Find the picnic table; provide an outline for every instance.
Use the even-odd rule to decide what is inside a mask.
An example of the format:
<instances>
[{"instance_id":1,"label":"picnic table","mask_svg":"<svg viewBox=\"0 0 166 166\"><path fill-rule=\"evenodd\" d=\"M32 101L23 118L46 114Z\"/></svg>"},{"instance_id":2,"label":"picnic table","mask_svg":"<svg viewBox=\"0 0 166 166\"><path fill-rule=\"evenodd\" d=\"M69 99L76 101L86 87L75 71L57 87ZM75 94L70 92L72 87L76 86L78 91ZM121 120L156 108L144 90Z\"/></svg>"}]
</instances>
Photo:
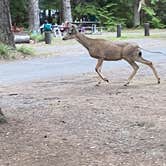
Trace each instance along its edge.
<instances>
[{"instance_id":1,"label":"picnic table","mask_svg":"<svg viewBox=\"0 0 166 166\"><path fill-rule=\"evenodd\" d=\"M90 31L91 34L102 33L102 27L100 26L100 22L94 21L83 21L79 22L74 22L72 23L78 26L80 31L83 32L87 33L85 32Z\"/></svg>"}]
</instances>

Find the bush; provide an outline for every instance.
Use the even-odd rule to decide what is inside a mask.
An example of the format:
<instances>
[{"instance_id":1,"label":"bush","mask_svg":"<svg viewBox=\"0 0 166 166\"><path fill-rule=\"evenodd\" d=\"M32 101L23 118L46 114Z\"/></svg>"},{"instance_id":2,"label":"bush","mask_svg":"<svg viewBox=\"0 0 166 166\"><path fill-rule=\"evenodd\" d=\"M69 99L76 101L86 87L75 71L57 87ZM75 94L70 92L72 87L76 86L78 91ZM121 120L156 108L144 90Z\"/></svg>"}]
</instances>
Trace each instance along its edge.
<instances>
[{"instance_id":1,"label":"bush","mask_svg":"<svg viewBox=\"0 0 166 166\"><path fill-rule=\"evenodd\" d=\"M30 34L30 39L34 40L36 42L40 42L44 41L44 36L40 34Z\"/></svg>"},{"instance_id":2,"label":"bush","mask_svg":"<svg viewBox=\"0 0 166 166\"><path fill-rule=\"evenodd\" d=\"M146 21L150 22L153 28L165 28L165 25L161 23L161 19L160 18L156 16L156 12L150 7L144 6L143 9L147 15L148 20Z\"/></svg>"},{"instance_id":3,"label":"bush","mask_svg":"<svg viewBox=\"0 0 166 166\"><path fill-rule=\"evenodd\" d=\"M30 47L22 46L18 48L17 47L17 51L23 53L25 55L34 55L34 50Z\"/></svg>"},{"instance_id":4,"label":"bush","mask_svg":"<svg viewBox=\"0 0 166 166\"><path fill-rule=\"evenodd\" d=\"M2 43L0 43L0 59L9 59L7 60L12 59L19 59L23 57L26 57L28 55L32 55L30 56L34 55L34 49L29 47L23 46L18 47L20 48L15 49L9 46Z\"/></svg>"},{"instance_id":5,"label":"bush","mask_svg":"<svg viewBox=\"0 0 166 166\"><path fill-rule=\"evenodd\" d=\"M10 55L12 48L2 43L0 43L0 59L9 59L12 57Z\"/></svg>"}]
</instances>

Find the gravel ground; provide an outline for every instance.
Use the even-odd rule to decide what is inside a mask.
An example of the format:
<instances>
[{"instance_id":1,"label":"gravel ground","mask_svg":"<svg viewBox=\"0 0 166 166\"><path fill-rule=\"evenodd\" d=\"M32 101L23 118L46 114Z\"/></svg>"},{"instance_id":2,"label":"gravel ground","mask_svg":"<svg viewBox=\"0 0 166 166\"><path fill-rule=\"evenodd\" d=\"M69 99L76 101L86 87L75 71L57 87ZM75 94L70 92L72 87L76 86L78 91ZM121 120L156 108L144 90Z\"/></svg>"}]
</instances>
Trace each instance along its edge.
<instances>
[{"instance_id":1,"label":"gravel ground","mask_svg":"<svg viewBox=\"0 0 166 166\"><path fill-rule=\"evenodd\" d=\"M130 68L117 68L104 74L112 81L108 84L103 82L100 86L96 86L97 76L95 73L87 73L76 76L69 76L58 78L41 80L5 86L0 86L0 106L7 119L8 123L0 125L0 166L165 166L166 164L166 83L166 62L163 62L155 64L161 78L161 84L157 84L155 79L151 72L146 66L142 66L132 83L127 87L122 86L131 72Z\"/></svg>"}]
</instances>

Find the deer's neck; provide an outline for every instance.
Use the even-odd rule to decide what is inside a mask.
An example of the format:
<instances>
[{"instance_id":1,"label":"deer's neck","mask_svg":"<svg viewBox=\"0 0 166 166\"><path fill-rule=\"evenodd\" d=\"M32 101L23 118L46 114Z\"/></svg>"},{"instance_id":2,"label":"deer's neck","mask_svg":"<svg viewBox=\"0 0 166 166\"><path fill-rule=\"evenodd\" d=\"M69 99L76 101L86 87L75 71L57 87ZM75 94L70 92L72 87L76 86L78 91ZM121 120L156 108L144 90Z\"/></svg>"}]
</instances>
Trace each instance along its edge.
<instances>
[{"instance_id":1,"label":"deer's neck","mask_svg":"<svg viewBox=\"0 0 166 166\"><path fill-rule=\"evenodd\" d=\"M92 44L92 40L94 39L89 38L84 35L80 33L78 33L76 37L76 40L86 48L89 49L89 48Z\"/></svg>"}]
</instances>

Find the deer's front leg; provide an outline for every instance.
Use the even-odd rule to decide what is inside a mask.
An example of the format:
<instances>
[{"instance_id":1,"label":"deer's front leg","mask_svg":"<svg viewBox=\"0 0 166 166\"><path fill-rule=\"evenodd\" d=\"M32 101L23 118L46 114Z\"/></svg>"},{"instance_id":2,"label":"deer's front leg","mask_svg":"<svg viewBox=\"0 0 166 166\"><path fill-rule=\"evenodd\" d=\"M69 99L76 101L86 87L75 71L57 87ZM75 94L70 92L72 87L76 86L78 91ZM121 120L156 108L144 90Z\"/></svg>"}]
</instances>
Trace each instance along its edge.
<instances>
[{"instance_id":1,"label":"deer's front leg","mask_svg":"<svg viewBox=\"0 0 166 166\"><path fill-rule=\"evenodd\" d=\"M103 59L98 59L97 66L96 64L95 70L98 74L101 79L107 82L109 82L109 80L108 79L103 77L101 74L101 68L103 63Z\"/></svg>"}]
</instances>

